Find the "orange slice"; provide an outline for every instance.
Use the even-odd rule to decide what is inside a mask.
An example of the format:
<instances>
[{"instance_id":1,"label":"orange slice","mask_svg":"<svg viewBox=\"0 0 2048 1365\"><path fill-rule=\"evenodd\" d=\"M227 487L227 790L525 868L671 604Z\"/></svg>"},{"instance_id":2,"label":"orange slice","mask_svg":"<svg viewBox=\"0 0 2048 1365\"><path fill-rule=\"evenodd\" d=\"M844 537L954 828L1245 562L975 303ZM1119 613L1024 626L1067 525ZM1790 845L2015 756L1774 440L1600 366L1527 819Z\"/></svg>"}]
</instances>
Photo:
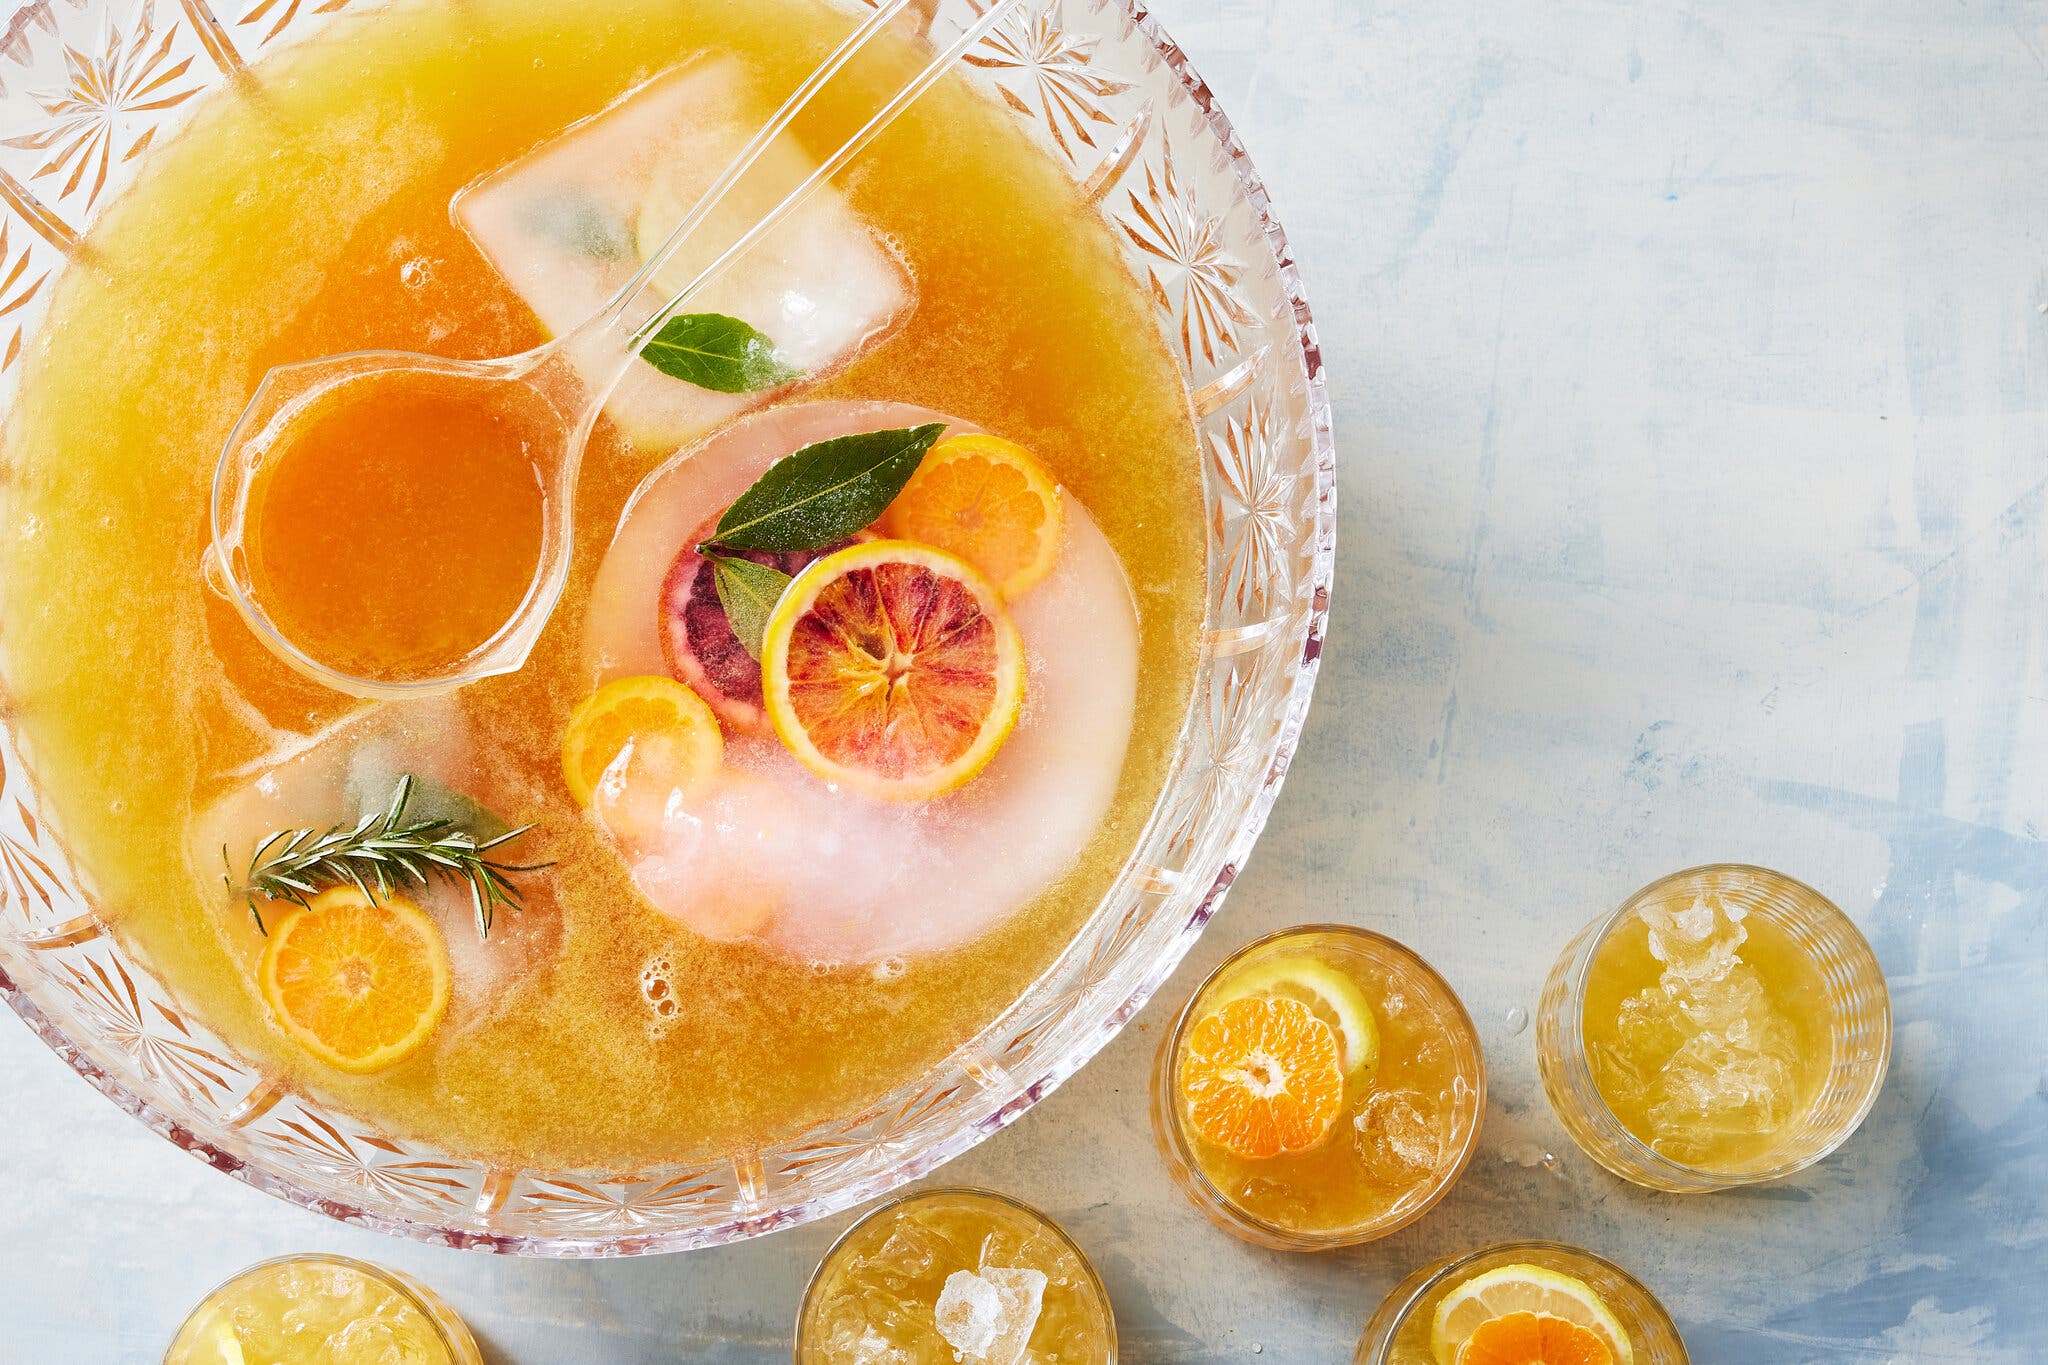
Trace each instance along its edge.
<instances>
[{"instance_id":1,"label":"orange slice","mask_svg":"<svg viewBox=\"0 0 2048 1365\"><path fill-rule=\"evenodd\" d=\"M1613 1365L1613 1353L1596 1333L1564 1318L1545 1313L1519 1311L1483 1322L1464 1343L1457 1357L1457 1365Z\"/></svg>"},{"instance_id":2,"label":"orange slice","mask_svg":"<svg viewBox=\"0 0 2048 1365\"><path fill-rule=\"evenodd\" d=\"M1301 1001L1287 997L1261 996L1235 999L1198 1021L1187 1038L1179 1068L1179 1085L1191 1126L1200 1137L1240 1157L1266 1158L1313 1148L1329 1135L1341 1110L1344 1087L1342 1056L1336 1032Z\"/></svg>"},{"instance_id":3,"label":"orange slice","mask_svg":"<svg viewBox=\"0 0 2048 1365\"><path fill-rule=\"evenodd\" d=\"M1022 643L997 591L965 561L929 546L882 540L847 547L809 565L786 589L766 627L762 661L765 706L774 730L793 754L819 777L874 798L924 800L953 791L977 775L1007 739L1020 712L1026 682Z\"/></svg>"},{"instance_id":4,"label":"orange slice","mask_svg":"<svg viewBox=\"0 0 2048 1365\"><path fill-rule=\"evenodd\" d=\"M414 904L399 897L372 899L350 885L319 892L307 906L293 909L272 924L259 965L259 987L276 1020L293 1042L328 1065L350 1073L369 1073L390 1067L415 1051L441 1022L449 1002L451 974L448 950L438 926Z\"/></svg>"},{"instance_id":5,"label":"orange slice","mask_svg":"<svg viewBox=\"0 0 2048 1365\"><path fill-rule=\"evenodd\" d=\"M1529 1360L1548 1365L1554 1360L1602 1365L1633 1365L1634 1353L1627 1328L1589 1283L1537 1264L1515 1263L1484 1271L1457 1285L1440 1300L1433 1316L1430 1339L1431 1355L1439 1365L1474 1365L1466 1350L1483 1334L1507 1344L1508 1356L1480 1355L1476 1361ZM1496 1328L1490 1324L1521 1318L1536 1319L1536 1345L1551 1341L1562 1355L1517 1357L1511 1351L1529 1342L1528 1325L1518 1322ZM1592 1353L1567 1327L1591 1336L1600 1350Z\"/></svg>"},{"instance_id":6,"label":"orange slice","mask_svg":"<svg viewBox=\"0 0 2048 1365\"><path fill-rule=\"evenodd\" d=\"M1042 580L1058 559L1064 516L1061 489L1048 470L1026 449L990 434L970 434L951 437L933 446L879 523L885 535L941 548L964 559L995 584L1006 599L1014 599Z\"/></svg>"},{"instance_id":7,"label":"orange slice","mask_svg":"<svg viewBox=\"0 0 2048 1365\"><path fill-rule=\"evenodd\" d=\"M642 759L657 752L666 776L686 786L717 772L723 760L723 737L716 717L707 703L687 686L661 675L619 678L602 686L577 708L565 732L562 749L562 770L566 785L579 804L588 807L606 771L630 745Z\"/></svg>"}]
</instances>

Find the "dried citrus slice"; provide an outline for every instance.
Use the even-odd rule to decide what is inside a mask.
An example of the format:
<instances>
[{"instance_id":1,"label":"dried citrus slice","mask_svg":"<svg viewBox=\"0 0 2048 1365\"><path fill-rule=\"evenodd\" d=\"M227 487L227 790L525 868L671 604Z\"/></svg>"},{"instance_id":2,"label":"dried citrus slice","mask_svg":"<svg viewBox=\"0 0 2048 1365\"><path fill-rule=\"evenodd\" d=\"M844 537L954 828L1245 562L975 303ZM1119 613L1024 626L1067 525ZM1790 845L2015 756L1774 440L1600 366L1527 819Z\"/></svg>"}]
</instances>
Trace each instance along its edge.
<instances>
[{"instance_id":1,"label":"dried citrus slice","mask_svg":"<svg viewBox=\"0 0 2048 1365\"><path fill-rule=\"evenodd\" d=\"M1483 1322L1461 1346L1455 1365L1613 1365L1613 1355L1597 1334L1575 1323L1550 1314L1523 1311L1508 1314Z\"/></svg>"},{"instance_id":2,"label":"dried citrus slice","mask_svg":"<svg viewBox=\"0 0 2048 1365\"><path fill-rule=\"evenodd\" d=\"M1240 998L1258 996L1283 997L1301 1001L1336 1032L1346 1079L1354 1083L1369 1075L1379 1059L1379 1035L1372 1008L1362 989L1344 973L1309 956L1283 955L1250 964L1220 984L1216 998L1218 1006Z\"/></svg>"},{"instance_id":3,"label":"dried citrus slice","mask_svg":"<svg viewBox=\"0 0 2048 1365\"><path fill-rule=\"evenodd\" d=\"M1328 1136L1341 1110L1345 1082L1336 1032L1299 1000L1262 995L1235 999L1201 1018L1190 1032L1178 1068L1179 1086L1192 1128L1203 1139L1241 1157L1264 1158L1311 1149Z\"/></svg>"},{"instance_id":4,"label":"dried citrus slice","mask_svg":"<svg viewBox=\"0 0 2048 1365\"><path fill-rule=\"evenodd\" d=\"M1468 1365L1464 1350L1490 1322L1517 1314L1546 1317L1580 1328L1604 1348L1606 1355L1585 1360L1632 1365L1633 1351L1628 1332L1602 1298L1582 1280L1534 1264L1517 1263L1488 1270L1458 1285L1438 1305L1432 1323L1431 1349L1439 1365ZM1487 1339L1511 1340L1519 1325L1495 1330ZM1579 1365L1580 1356L1562 1355L1557 1360ZM1551 1365L1551 1357L1530 1357L1540 1365Z\"/></svg>"},{"instance_id":5,"label":"dried citrus slice","mask_svg":"<svg viewBox=\"0 0 2048 1365\"><path fill-rule=\"evenodd\" d=\"M395 896L373 899L350 885L327 889L272 923L258 969L259 989L281 1027L298 1046L337 1069L364 1074L392 1066L416 1050L440 1023L449 1002L451 970L447 946L437 925L413 903Z\"/></svg>"},{"instance_id":6,"label":"dried citrus slice","mask_svg":"<svg viewBox=\"0 0 2048 1365\"><path fill-rule=\"evenodd\" d=\"M1011 442L986 434L964 434L941 441L928 452L909 481L885 512L879 526L887 536L935 546L965 559L997 586L1005 598L1016 598L1044 578L1057 560L1064 518L1061 490L1052 475L1030 452Z\"/></svg>"},{"instance_id":7,"label":"dried citrus slice","mask_svg":"<svg viewBox=\"0 0 2048 1365\"><path fill-rule=\"evenodd\" d=\"M675 780L688 784L718 771L723 757L723 738L715 714L693 690L667 677L638 676L617 679L600 687L576 709L565 732L562 748L562 774L578 805L589 805L604 773L630 744L661 748L664 765Z\"/></svg>"},{"instance_id":8,"label":"dried citrus slice","mask_svg":"<svg viewBox=\"0 0 2048 1365\"><path fill-rule=\"evenodd\" d=\"M848 547L813 563L788 586L766 626L762 662L766 710L777 734L796 757L820 777L875 798L923 800L955 790L976 775L1008 738L1021 708L1025 685L1022 642L996 590L963 560L928 546L881 539Z\"/></svg>"}]
</instances>

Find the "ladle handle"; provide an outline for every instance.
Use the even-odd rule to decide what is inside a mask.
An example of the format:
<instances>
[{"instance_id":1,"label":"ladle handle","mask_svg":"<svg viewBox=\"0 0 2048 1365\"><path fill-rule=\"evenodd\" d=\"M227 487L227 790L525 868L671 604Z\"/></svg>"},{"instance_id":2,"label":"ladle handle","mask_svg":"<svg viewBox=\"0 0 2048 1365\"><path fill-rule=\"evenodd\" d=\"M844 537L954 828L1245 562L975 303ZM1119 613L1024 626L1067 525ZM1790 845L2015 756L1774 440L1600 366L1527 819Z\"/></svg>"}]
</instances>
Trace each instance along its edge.
<instances>
[{"instance_id":1,"label":"ladle handle","mask_svg":"<svg viewBox=\"0 0 2048 1365\"><path fill-rule=\"evenodd\" d=\"M890 0L877 8L822 61L788 97L771 118L763 124L699 198L658 249L612 297L593 320L598 331L609 327L623 314L647 283L653 279L711 214L725 196L804 109L819 90L892 21L917 0Z\"/></svg>"},{"instance_id":2,"label":"ladle handle","mask_svg":"<svg viewBox=\"0 0 2048 1365\"><path fill-rule=\"evenodd\" d=\"M988 10L883 106L836 151L629 335L624 360L592 402L600 407L637 360L641 348L712 281L776 227L857 156L1000 22L1021 0L997 0ZM704 194L657 253L600 315L608 327L618 319L642 286L679 250L691 232L702 224L730 188L795 117L802 107L882 26L915 1L892 0L867 20L807 79Z\"/></svg>"}]
</instances>

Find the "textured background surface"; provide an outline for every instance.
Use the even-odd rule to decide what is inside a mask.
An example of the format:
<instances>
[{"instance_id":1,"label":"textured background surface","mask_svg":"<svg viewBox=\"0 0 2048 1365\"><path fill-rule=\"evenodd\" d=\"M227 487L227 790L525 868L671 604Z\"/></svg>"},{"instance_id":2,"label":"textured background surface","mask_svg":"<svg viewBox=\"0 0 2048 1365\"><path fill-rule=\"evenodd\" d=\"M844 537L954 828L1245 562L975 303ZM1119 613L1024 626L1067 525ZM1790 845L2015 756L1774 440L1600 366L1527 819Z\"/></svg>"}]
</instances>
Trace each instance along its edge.
<instances>
[{"instance_id":1,"label":"textured background surface","mask_svg":"<svg viewBox=\"0 0 2048 1365\"><path fill-rule=\"evenodd\" d=\"M1162 998L1079 1079L945 1175L1011 1190L1065 1219L1110 1281L1130 1361L1339 1361L1390 1283L1432 1255L1520 1234L1574 1239L1625 1262L1666 1299L1699 1362L2033 1362L2048 1354L2048 781L2048 4L1992 0L1734 0L1718 5L1337 0L1159 0L1163 19L1219 93L1273 187L1316 304L1337 412L1342 490L1338 596L1320 694L1286 795L1226 910ZM507 1365L781 1360L801 1284L839 1222L712 1254L589 1265L497 1261L358 1235L208 1172L95 1096L13 1021L0 1024L0 1361L152 1361L181 1314L213 1281L265 1254L336 1248L409 1268L445 1291ZM1625 1187L1570 1149L1536 1085L1531 1031L1514 1027L1569 933L1655 874L1719 857L1778 865L1831 893L1869 933L1890 975L1899 1025L1893 1074L1871 1120L1835 1159L1783 1186L1685 1201ZM1343 1256L1300 1260L1238 1247L1185 1208L1159 1171L1143 1121L1143 1078L1162 1018L1226 950L1273 927L1322 917L1386 928L1439 964L1479 1018L1495 1085L1482 1155L1439 1211L1393 1239Z\"/></svg>"}]
</instances>

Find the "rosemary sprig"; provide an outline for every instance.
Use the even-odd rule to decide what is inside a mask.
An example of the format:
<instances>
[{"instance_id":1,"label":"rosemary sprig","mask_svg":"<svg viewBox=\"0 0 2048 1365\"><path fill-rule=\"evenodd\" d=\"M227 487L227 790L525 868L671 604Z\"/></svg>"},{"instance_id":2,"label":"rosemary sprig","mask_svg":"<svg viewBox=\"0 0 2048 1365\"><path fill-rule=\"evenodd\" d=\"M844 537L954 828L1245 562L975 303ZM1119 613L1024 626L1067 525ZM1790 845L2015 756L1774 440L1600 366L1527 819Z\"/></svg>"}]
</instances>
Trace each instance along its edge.
<instances>
[{"instance_id":1,"label":"rosemary sprig","mask_svg":"<svg viewBox=\"0 0 2048 1365\"><path fill-rule=\"evenodd\" d=\"M222 875L232 894L244 896L260 931L267 933L256 897L308 906L312 895L323 888L347 883L366 896L387 896L407 882L424 888L434 875L466 883L481 935L488 937L498 905L518 910L521 902L510 876L540 870L551 864L511 864L490 858L491 852L529 832L530 823L483 841L445 817L407 822L405 814L415 780L409 773L401 777L386 810L367 814L355 826L277 830L256 845L244 882L237 888L230 872Z\"/></svg>"}]
</instances>

